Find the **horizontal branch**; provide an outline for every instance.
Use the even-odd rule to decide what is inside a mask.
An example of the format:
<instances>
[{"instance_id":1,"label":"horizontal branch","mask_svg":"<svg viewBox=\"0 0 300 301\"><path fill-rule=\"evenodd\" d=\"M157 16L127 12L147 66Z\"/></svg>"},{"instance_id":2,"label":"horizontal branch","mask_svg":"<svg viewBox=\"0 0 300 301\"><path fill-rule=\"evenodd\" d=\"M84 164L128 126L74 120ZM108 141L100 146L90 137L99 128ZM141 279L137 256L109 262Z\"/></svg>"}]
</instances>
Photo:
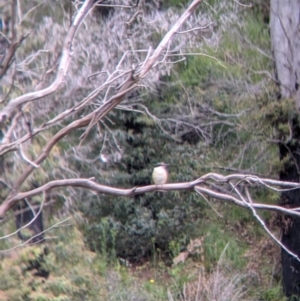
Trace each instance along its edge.
<instances>
[{"instance_id":1,"label":"horizontal branch","mask_svg":"<svg viewBox=\"0 0 300 301\"><path fill-rule=\"evenodd\" d=\"M192 182L193 185L199 183L199 184L208 180L212 180L216 182L222 182L227 183L233 180L238 181L243 181L248 184L255 185L259 184L268 187L271 185L278 187L285 187L289 189L287 190L294 189L299 189L300 187L300 183L294 182L282 181L274 179L265 178L261 178L257 176L253 175L243 174L233 174L225 176L220 174L214 173L209 173ZM279 191L283 191L285 189L277 189L274 187L270 187L271 188Z\"/></svg>"},{"instance_id":2,"label":"horizontal branch","mask_svg":"<svg viewBox=\"0 0 300 301\"><path fill-rule=\"evenodd\" d=\"M192 13L196 9L196 5L200 4L201 0L194 0L188 9L184 13L175 23L158 46L151 57L145 61L138 71L132 70L125 81L121 85L114 95L97 109L81 119L74 121L70 124L56 133L48 142L39 156L32 162L36 165L40 165L48 156L53 147L64 137L72 131L79 128L87 126L86 132L83 137L87 134L91 127L94 125L105 116L122 101L125 95L134 88L136 87L137 83L145 77L154 66L159 56L170 41L174 34ZM33 171L34 169L32 164L26 167L23 172L15 182L12 188L12 191L7 200L14 196L24 182ZM1 112L0 114L0 121L1 119Z\"/></svg>"},{"instance_id":3,"label":"horizontal branch","mask_svg":"<svg viewBox=\"0 0 300 301\"><path fill-rule=\"evenodd\" d=\"M269 188L277 190L275 187L267 186L266 183L276 183L277 186L290 187L290 189L299 188L299 183L287 182L283 182L275 180L259 178L254 176L236 174L236 175L223 176L218 174L211 173L206 175L205 175L196 180L191 182L173 183L162 185L151 185L126 189L108 186L96 183L94 178L86 179L73 179L55 180L47 183L35 189L25 192L19 192L9 196L0 206L0 218L4 218L6 212L20 201L26 198L32 197L56 188L63 187L78 187L90 190L99 193L118 196L130 197L159 190L160 191L167 191L194 190L200 194L212 197L219 200L228 201L245 208L249 207L243 202L230 191L221 193L211 188L207 188L212 179L219 184L225 183L224 179L234 180L235 182L229 182L233 185L249 184L249 182L254 182L258 183L262 186L265 185ZM252 202L251 206L256 209L275 211L290 215L300 216L300 208L288 209L280 206L263 204Z\"/></svg>"}]
</instances>

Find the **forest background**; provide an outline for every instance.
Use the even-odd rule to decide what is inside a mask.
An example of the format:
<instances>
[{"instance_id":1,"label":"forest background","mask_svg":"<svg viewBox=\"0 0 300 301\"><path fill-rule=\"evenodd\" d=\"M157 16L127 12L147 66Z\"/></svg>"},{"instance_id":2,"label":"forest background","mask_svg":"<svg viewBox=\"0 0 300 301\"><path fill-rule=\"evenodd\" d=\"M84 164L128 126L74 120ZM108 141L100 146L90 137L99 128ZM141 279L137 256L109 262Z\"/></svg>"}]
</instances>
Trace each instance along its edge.
<instances>
[{"instance_id":1,"label":"forest background","mask_svg":"<svg viewBox=\"0 0 300 301\"><path fill-rule=\"evenodd\" d=\"M150 185L153 166L160 161L169 163L169 182L190 182L208 173L228 174L237 173L277 179L284 163L278 152L278 139L290 135L289 117L296 114L293 100L278 103L279 93L271 47L269 23L270 1L257 0L242 4L235 1L210 0L202 3L177 33L157 66L106 116L88 128L76 129L57 142L43 163L35 169L17 189L28 191L51 181L74 178L93 178L99 183L113 187L128 188ZM42 203L45 238L43 244L23 246L17 236L15 221L16 211L8 210L1 224L0 300L284 300L280 248L265 232L250 210L188 191L158 191L127 197L100 194L72 186L56 189L27 199L36 208ZM136 66L146 57L150 47L155 48L188 5L188 1L123 1L122 5L109 1L95 6L76 33L72 49L72 62L59 89L33 103L27 102L14 111L14 118L2 119L1 178L1 199L7 198L27 166L32 164L55 134L75 120L96 110L119 89L131 66ZM47 87L55 80L70 22L82 5L81 1L24 1L1 1L2 26L1 47L2 70L1 87L2 110L9 100ZM263 204L279 204L280 192L256 186L252 190L252 198ZM261 217L269 228L279 237L281 232L280 218L273 212L261 212ZM99 89L96 96L83 108L71 111L112 75L116 69L119 73L106 90ZM5 69L5 59L10 48L4 35L18 41L13 57ZM18 147L11 142L32 135ZM14 30L6 24L13 24L15 16L19 19ZM65 118L48 123L69 110ZM44 129L33 135L36 128Z\"/></svg>"}]
</instances>

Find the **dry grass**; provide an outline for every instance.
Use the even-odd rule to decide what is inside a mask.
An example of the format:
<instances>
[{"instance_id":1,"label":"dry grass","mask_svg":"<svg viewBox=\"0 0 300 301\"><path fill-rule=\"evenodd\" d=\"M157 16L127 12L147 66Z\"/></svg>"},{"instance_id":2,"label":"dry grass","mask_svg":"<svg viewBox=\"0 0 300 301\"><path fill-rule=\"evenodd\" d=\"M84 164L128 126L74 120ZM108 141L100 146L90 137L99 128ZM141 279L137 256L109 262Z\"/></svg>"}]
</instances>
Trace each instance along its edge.
<instances>
[{"instance_id":1,"label":"dry grass","mask_svg":"<svg viewBox=\"0 0 300 301\"><path fill-rule=\"evenodd\" d=\"M218 263L215 269L210 273L205 272L203 267L198 273L198 279L191 281L184 285L183 289L179 294L180 301L237 301L244 300L242 301L251 300L247 298L249 292L249 288L255 284L257 277L255 273L247 274L243 274L232 271L226 262L224 255L228 245L224 249L221 255ZM171 301L175 300L174 297L170 291L168 291L168 300Z\"/></svg>"}]
</instances>

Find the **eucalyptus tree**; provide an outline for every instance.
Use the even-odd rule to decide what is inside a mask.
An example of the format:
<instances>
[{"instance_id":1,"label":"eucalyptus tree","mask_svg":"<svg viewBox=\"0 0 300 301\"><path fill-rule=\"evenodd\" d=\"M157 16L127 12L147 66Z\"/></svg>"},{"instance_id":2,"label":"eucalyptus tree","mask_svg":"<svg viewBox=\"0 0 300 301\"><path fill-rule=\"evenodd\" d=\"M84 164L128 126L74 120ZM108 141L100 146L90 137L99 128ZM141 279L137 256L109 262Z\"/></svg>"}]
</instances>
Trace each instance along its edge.
<instances>
[{"instance_id":1,"label":"eucalyptus tree","mask_svg":"<svg viewBox=\"0 0 300 301\"><path fill-rule=\"evenodd\" d=\"M2 82L1 127L2 138L0 148L3 171L2 182L2 196L1 217L16 204L16 195L61 179L79 179L83 177L95 178L104 184L113 184L114 174L119 174L119 169L114 166L125 156L123 146L119 143L118 130L114 128L114 122L118 123L122 117L118 112L135 112L160 123L141 100L146 91L155 91L160 78L170 72L176 62L184 60L188 49L195 48L201 44L201 30L212 31L211 15L194 13L201 1L195 1L179 15L173 10L160 11L159 2L130 1L116 2L109 5L103 1L62 1L58 2L38 1L26 1L20 2L12 0L9 4L1 1L3 31L1 37L3 51L1 69ZM67 212L75 202L87 197L85 193L71 189L48 195L36 200L43 205L56 198L62 200L63 204L62 210ZM103 12L104 6L108 6L108 11Z\"/></svg>"},{"instance_id":2,"label":"eucalyptus tree","mask_svg":"<svg viewBox=\"0 0 300 301\"><path fill-rule=\"evenodd\" d=\"M183 200L176 192L183 189L189 195L198 196L209 202L207 197L233 203L250 211L270 236L292 257L299 260L286 243L281 244L258 215L256 210L273 210L295 218L299 216L298 212L281 206L261 204L253 199L251 189L263 187L277 191L283 188L298 192L299 184L259 177L253 174L254 169L243 170L245 154L249 149L253 150L253 143L243 143L241 148L233 152L230 146L244 139L236 136L232 131L245 125L236 121L242 115L247 117L249 109L233 115L229 105L223 102L223 91L233 89L227 84L231 81L225 78L221 89L218 85L215 99L199 104L180 81L188 100L176 110L176 115L168 118L169 109L163 97L161 79L171 74L175 77L182 71L196 90L203 94L197 76L189 76L190 68L186 73L180 69L173 73L175 64L185 60L189 56L205 56L225 69L224 65L213 55L197 51L207 44L218 49L220 37L214 22L213 14L197 10L201 1L195 0L179 15L173 10L160 10L157 2L134 1L112 2L105 16L101 10L107 4L102 1L21 1L11 0L9 7L6 2L1 2L3 31L1 38L3 52L1 58L2 101L0 115L2 138L0 149L2 171L2 184L0 214L1 218L17 203L24 199L40 197L41 208L56 199L61 201L63 214L71 212L76 204L88 210L90 220L100 218L89 200L95 198L101 202L103 194L114 195L107 207L114 201L123 215L131 213L123 209L136 210L136 201L151 208L158 204L145 198L136 198L158 189L155 185L150 185L151 166L158 153L163 150L172 158L176 158L177 173L170 176L173 182L165 185L158 190L175 191L169 201L169 207ZM212 152L226 153L237 165L236 173L228 176L215 173L198 175L203 158L198 149L207 145L214 146L205 155L210 156ZM131 114L139 114L140 124L153 126L159 134L159 140L144 128L151 149L141 147L144 137ZM222 10L230 4L220 3L220 23L230 25L240 7L240 3L231 2L235 10L221 16ZM211 65L201 65L208 75L200 74L211 87L215 84ZM153 235L148 211L140 210L135 214L143 219L148 228L143 230ZM297 92L298 83L293 81L289 91L283 83L282 97L290 97ZM257 159L253 165L258 166L268 156L260 148L252 152ZM281 155L285 159L287 151L298 144L293 139L283 144ZM129 197L133 205L125 208L117 202L119 196ZM141 234L139 220L129 230L137 236ZM172 146L164 141L172 138L179 146L174 155ZM158 211L162 221L167 216L168 212L161 207ZM127 132L125 137L116 125L123 125ZM216 107L222 107L223 113L209 106L213 101ZM181 96L174 86L171 97ZM151 108L153 100L149 95L155 96L158 104ZM173 211L181 222L181 210ZM297 56L292 50L289 63ZM189 165L183 160L187 157L192 158ZM294 178L284 178L282 173L282 180L298 180ZM194 66L195 75L199 75L199 70ZM237 94L242 98L241 87ZM234 66L242 63L234 60ZM119 188L113 187L117 184L124 186ZM289 38L286 45L292 45ZM292 121L291 130L296 126ZM208 116L216 118L208 121ZM180 224L175 222L174 229ZM185 173L179 173L185 167ZM174 109L179 104L174 102ZM162 222L161 229L166 228Z\"/></svg>"},{"instance_id":3,"label":"eucalyptus tree","mask_svg":"<svg viewBox=\"0 0 300 301\"><path fill-rule=\"evenodd\" d=\"M273 52L275 61L277 81L279 88L278 101L280 109L280 113L275 120L277 126L280 130L278 140L280 158L283 166L280 175L280 180L299 182L300 158L299 152L300 148L299 140L300 136L299 118L300 100L299 77L300 79L300 45L299 41L300 37L299 26L300 1L290 1L286 2L275 0L271 0L270 15L270 28ZM296 296L300 296L300 261L283 250L282 251L283 280L285 292L288 297ZM282 219L282 243L299 256L300 254L300 236L299 232L300 220L296 217L287 217ZM299 189L283 192L281 201L284 206L288 208L298 208L300 204Z\"/></svg>"}]
</instances>

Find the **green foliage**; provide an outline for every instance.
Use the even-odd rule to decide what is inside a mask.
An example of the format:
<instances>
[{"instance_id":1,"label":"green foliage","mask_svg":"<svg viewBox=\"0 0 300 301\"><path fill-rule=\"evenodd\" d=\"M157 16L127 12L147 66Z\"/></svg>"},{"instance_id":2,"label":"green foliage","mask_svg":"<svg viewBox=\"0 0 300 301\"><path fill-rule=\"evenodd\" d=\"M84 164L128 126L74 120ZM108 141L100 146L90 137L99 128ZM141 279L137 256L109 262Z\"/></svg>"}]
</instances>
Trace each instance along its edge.
<instances>
[{"instance_id":1,"label":"green foliage","mask_svg":"<svg viewBox=\"0 0 300 301\"><path fill-rule=\"evenodd\" d=\"M276 146L267 145L264 141L272 132L272 126L264 121L263 110L256 109L265 98L263 94L254 100L246 95L240 100L241 88L234 82L243 78L247 84L257 80L249 77L244 65L240 65L228 58L234 58L250 66L254 60L258 67L267 68L269 63L265 58L257 59L257 52L245 51L246 46L239 44L239 35L227 34L222 41L222 46L226 51L213 52L209 49L205 49L210 55L214 55L226 68L211 58L204 56L189 57L175 69L176 75L163 78L166 88L161 91L148 102L148 110L160 120L160 126L169 131L161 131L152 118L132 112L113 111L109 117L113 125L111 129L123 147L124 155L120 164L110 165L115 172L113 186L131 187L150 184L153 165L162 160L171 164L170 169L170 182L188 181L196 178L203 173L212 171L217 167L230 165L236 169L262 173L272 173L279 168L273 166L279 162ZM203 202L199 202L199 197L191 192L181 193L173 192L164 194L154 193L129 199L105 196L89 199L90 206L84 208L84 213L91 224L85 228L89 245L94 249L110 254L115 246L116 255L138 260L145 256L152 256L156 249L173 256L185 247L191 238L199 234L193 227L200 217L208 220ZM184 118L184 122L197 126L202 122L212 123L208 140L198 132L194 134L188 126L179 132L180 127L165 120L170 116L177 116L180 125L180 115L189 116L193 109L195 117ZM243 209L233 209L228 216L228 220L237 220L247 225L252 219L251 214ZM208 257L213 263L218 257L220 251L228 241L222 240L208 250ZM248 19L249 28L245 27L253 36L259 32L252 19ZM104 220L109 221L108 233L112 230L110 234L103 235ZM193 105L186 99L186 95L194 95ZM242 249L235 254L230 254L233 260L242 254ZM268 154L268 158L262 156L263 148ZM186 89L184 94L181 85L177 84L178 80ZM230 246L237 243L230 240ZM235 115L244 110L245 114ZM269 97L269 105L274 104ZM197 212L192 217L189 212ZM265 194L262 198L267 202ZM204 133L208 129L203 127ZM204 226L200 221L199 225Z\"/></svg>"},{"instance_id":2,"label":"green foliage","mask_svg":"<svg viewBox=\"0 0 300 301\"><path fill-rule=\"evenodd\" d=\"M217 49L210 49L207 45L200 49L190 49L191 52L202 52L208 55L190 56L176 67L172 75L160 78L161 84L152 95L142 95L149 114L139 114L140 106L132 105L133 112L118 110L111 112L105 121L108 125L100 128L105 139L99 142L96 129L92 129L85 141L89 144L87 158L91 158L92 162L69 157L67 162L83 177L95 176L100 183L125 188L151 184L151 172L155 163L162 161L173 164L169 167L170 182L191 181L208 172L226 172L230 169L274 176L280 168L277 147L266 142L280 135L284 141L290 130L287 120L291 117L296 118L292 101L279 102L276 98L273 85L261 84L270 70L273 62L256 47L264 51L270 47L268 28L262 22L263 17L261 13L250 14L246 12L244 21L222 34ZM204 264L207 272L213 272L224 250L229 263L236 269L243 269L246 263L243 256L248 246L240 231L250 232L253 237L261 237L262 233L256 229L251 213L243 208L229 205L219 206L224 219L219 219L203 199L191 191L183 192L155 192L132 198L102 195L92 195L86 192L78 193L74 211L78 210L83 214L79 230L72 226L55 230L55 241L49 243L49 253L45 255L41 248L27 247L19 255L19 264L9 261L11 268L2 263L0 273L0 289L8 292L10 300L166 300L166 287L147 281L140 288L118 264L116 268L117 272L111 272L111 265L116 264L117 258L139 262L152 258L154 266L158 266L160 258L170 265L172 259L185 249L191 238L205 237L204 252ZM44 165L50 173L35 174L40 182L47 180L53 169L59 169L64 162L58 160L60 153L73 154L71 146L84 131L80 130L66 139L59 142ZM179 265L168 271L182 291L186 282L191 281L185 265ZM121 149L122 158L105 163L97 159L104 145L113 152ZM267 203L277 202L278 194L255 190L254 199ZM38 269L28 270L33 261L39 268L50 273L49 279L41 279L33 275ZM32 156L40 152L49 138L45 136L44 140L36 140L30 152ZM281 300L275 287L262 293L264 300ZM25 46L24 51L36 51L42 42L34 36ZM163 2L164 6L185 6L188 1L171 0ZM219 18L223 15L219 9L216 13L216 30L222 26ZM154 45L161 39L160 34L153 33L152 38ZM219 5L219 1L211 0L209 4L213 7ZM34 13L33 19L39 20L40 16ZM87 251L85 243L93 252ZM81 57L81 66L86 62ZM60 198L58 203L64 204Z\"/></svg>"},{"instance_id":3,"label":"green foliage","mask_svg":"<svg viewBox=\"0 0 300 301\"><path fill-rule=\"evenodd\" d=\"M19 282L20 280L20 275L18 270L16 267L12 267L7 270L4 270L3 266L1 264L1 273L7 273L6 277L3 277L0 284L0 289L3 290L7 290L14 287L16 282Z\"/></svg>"},{"instance_id":4,"label":"green foliage","mask_svg":"<svg viewBox=\"0 0 300 301\"><path fill-rule=\"evenodd\" d=\"M89 243L95 251L100 252L102 257L104 257L106 261L112 260L113 262L115 259L115 247L116 236L118 229L117 225L111 218L107 217L103 217L99 223L92 228L94 229L88 229L88 231L92 231L95 235L93 237L89 237Z\"/></svg>"},{"instance_id":5,"label":"green foliage","mask_svg":"<svg viewBox=\"0 0 300 301\"><path fill-rule=\"evenodd\" d=\"M245 251L245 246L238 242L237 238L232 235L229 231L225 229L221 229L215 225L211 225L208 230L205 240L204 249L204 254L206 267L209 269L213 267L219 259L221 255L226 247L225 255L228 261L233 264L236 269L242 268L245 264L245 260L242 256Z\"/></svg>"},{"instance_id":6,"label":"green foliage","mask_svg":"<svg viewBox=\"0 0 300 301\"><path fill-rule=\"evenodd\" d=\"M170 275L176 284L176 285L180 290L183 289L184 285L190 281L192 277L192 276L185 272L186 270L186 265L180 264L181 265L177 265L168 270L169 275ZM188 263L187 264L188 266Z\"/></svg>"},{"instance_id":7,"label":"green foliage","mask_svg":"<svg viewBox=\"0 0 300 301\"><path fill-rule=\"evenodd\" d=\"M55 279L50 278L47 282L45 289L46 292L50 292L56 297L62 295L70 295L72 291L72 285L71 281L64 276L60 276L62 277L55 277ZM76 283L75 283L76 285L78 284Z\"/></svg>"},{"instance_id":8,"label":"green foliage","mask_svg":"<svg viewBox=\"0 0 300 301\"><path fill-rule=\"evenodd\" d=\"M163 8L174 7L180 7L178 8L186 7L189 2L189 0L164 0L166 1L162 1L162 6Z\"/></svg>"},{"instance_id":9,"label":"green foliage","mask_svg":"<svg viewBox=\"0 0 300 301\"><path fill-rule=\"evenodd\" d=\"M182 246L179 241L177 241L173 240L169 242L169 249L171 253L171 255L173 258L177 256L180 253Z\"/></svg>"},{"instance_id":10,"label":"green foliage","mask_svg":"<svg viewBox=\"0 0 300 301\"><path fill-rule=\"evenodd\" d=\"M176 70L180 75L180 79L185 87L198 87L205 88L212 83L214 79L218 78L223 76L225 67L221 65L211 57L208 57L207 55L199 56L188 56L185 61L181 63L176 66ZM170 97L175 97L183 92L177 87L179 90L176 94L176 89L174 92L174 86L171 94L170 92ZM205 49L205 54L207 52L213 56L216 55L209 49ZM176 78L170 78L171 81ZM193 52L197 52L196 50Z\"/></svg>"},{"instance_id":11,"label":"green foliage","mask_svg":"<svg viewBox=\"0 0 300 301\"><path fill-rule=\"evenodd\" d=\"M277 285L273 287L272 287L261 292L260 298L263 300L268 301L285 301L287 300L286 297L285 298L282 291L282 287L281 285Z\"/></svg>"},{"instance_id":12,"label":"green foliage","mask_svg":"<svg viewBox=\"0 0 300 301\"><path fill-rule=\"evenodd\" d=\"M143 288L144 288L146 292L150 293L151 297L152 295L153 300L165 300L167 294L166 293L166 288L161 286L160 284L155 282L153 283L152 284L149 280L148 282L145 282Z\"/></svg>"},{"instance_id":13,"label":"green foliage","mask_svg":"<svg viewBox=\"0 0 300 301\"><path fill-rule=\"evenodd\" d=\"M8 257L3 261L0 273L1 279L0 289L4 291L9 296L9 300L99 300L99 297L105 299L106 290L104 288L105 281L98 272L96 268L103 259L99 258L93 253L85 249L82 234L74 227L69 227L67 232L65 229L57 228L53 233L57 238L55 242L46 244L48 246L29 246L25 247L18 252L18 261L14 260ZM103 285L103 289L99 292L99 285Z\"/></svg>"}]
</instances>

